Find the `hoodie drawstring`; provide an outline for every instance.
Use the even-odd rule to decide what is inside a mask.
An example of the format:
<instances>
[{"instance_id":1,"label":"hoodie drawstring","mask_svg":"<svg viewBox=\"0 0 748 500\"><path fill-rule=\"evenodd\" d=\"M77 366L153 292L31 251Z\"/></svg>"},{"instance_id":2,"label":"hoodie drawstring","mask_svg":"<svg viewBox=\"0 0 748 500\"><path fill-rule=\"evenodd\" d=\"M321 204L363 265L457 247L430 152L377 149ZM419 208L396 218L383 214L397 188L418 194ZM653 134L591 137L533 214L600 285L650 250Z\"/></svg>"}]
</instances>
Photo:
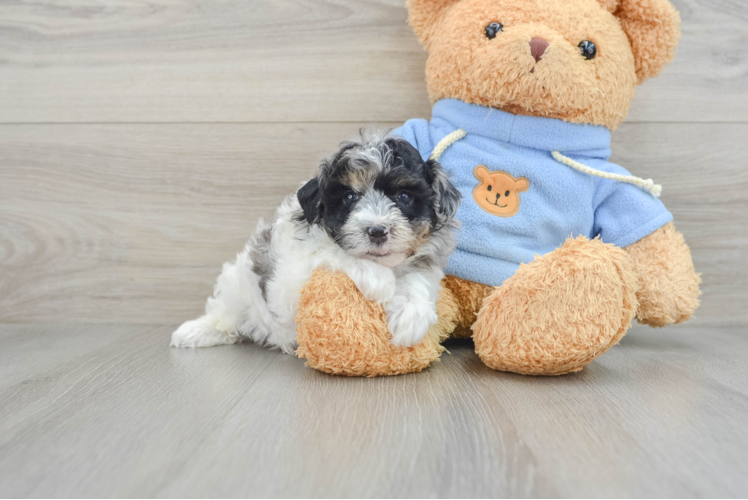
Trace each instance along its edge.
<instances>
[{"instance_id":1,"label":"hoodie drawstring","mask_svg":"<svg viewBox=\"0 0 748 500\"><path fill-rule=\"evenodd\" d=\"M651 179L644 179L630 175L626 175L604 172L585 165L565 156L558 151L553 151L551 154L556 161L569 167L586 174L602 178L635 185L646 191L653 196L659 198L662 192L662 185L657 184ZM438 160L447 148L467 135L466 131L462 129L457 129L443 138L434 149L429 159Z\"/></svg>"}]
</instances>

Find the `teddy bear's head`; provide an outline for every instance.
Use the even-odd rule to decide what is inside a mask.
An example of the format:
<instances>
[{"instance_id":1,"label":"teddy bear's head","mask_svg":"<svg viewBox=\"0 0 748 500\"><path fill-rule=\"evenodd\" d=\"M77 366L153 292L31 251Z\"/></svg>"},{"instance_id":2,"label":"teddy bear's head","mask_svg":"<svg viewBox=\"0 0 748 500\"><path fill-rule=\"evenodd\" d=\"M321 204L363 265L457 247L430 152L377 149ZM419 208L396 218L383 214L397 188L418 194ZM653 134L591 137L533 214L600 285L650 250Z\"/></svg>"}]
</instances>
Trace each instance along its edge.
<instances>
[{"instance_id":1,"label":"teddy bear's head","mask_svg":"<svg viewBox=\"0 0 748 500\"><path fill-rule=\"evenodd\" d=\"M680 35L678 13L667 0L408 0L409 22L429 53L426 72L428 89L432 101L453 98L518 114L557 118L572 122L602 125L614 130L625 119L637 86L646 78L656 76L673 57Z\"/></svg>"}]
</instances>

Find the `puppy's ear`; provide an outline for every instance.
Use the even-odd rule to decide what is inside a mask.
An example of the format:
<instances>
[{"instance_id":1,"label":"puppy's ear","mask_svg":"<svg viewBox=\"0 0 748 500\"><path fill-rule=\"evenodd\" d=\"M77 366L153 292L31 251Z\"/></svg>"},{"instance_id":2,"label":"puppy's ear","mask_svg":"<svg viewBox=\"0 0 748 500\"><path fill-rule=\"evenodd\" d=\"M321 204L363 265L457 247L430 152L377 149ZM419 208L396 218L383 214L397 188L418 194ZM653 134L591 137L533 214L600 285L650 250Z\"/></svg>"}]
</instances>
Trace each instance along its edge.
<instances>
[{"instance_id":1,"label":"puppy's ear","mask_svg":"<svg viewBox=\"0 0 748 500\"><path fill-rule=\"evenodd\" d=\"M428 51L429 45L429 39L432 34L436 32L436 29L446 11L454 4L458 3L461 0L407 0L406 4L409 14L408 21L420 41Z\"/></svg>"},{"instance_id":2,"label":"puppy's ear","mask_svg":"<svg viewBox=\"0 0 748 500\"><path fill-rule=\"evenodd\" d=\"M635 60L636 73L640 84L647 78L655 77L673 60L680 37L680 16L669 0L617 0L614 13L628 37Z\"/></svg>"},{"instance_id":3,"label":"puppy's ear","mask_svg":"<svg viewBox=\"0 0 748 500\"><path fill-rule=\"evenodd\" d=\"M318 221L321 215L321 203L320 184L318 178L316 177L305 184L297 193L297 198L300 204L305 220L311 225Z\"/></svg>"},{"instance_id":4,"label":"puppy's ear","mask_svg":"<svg viewBox=\"0 0 748 500\"><path fill-rule=\"evenodd\" d=\"M428 160L425 164L425 169L428 174L435 197L435 203L434 210L436 217L436 229L442 227L454 218L461 203L461 194L450 181L448 175L444 172L439 164L434 160Z\"/></svg>"}]
</instances>

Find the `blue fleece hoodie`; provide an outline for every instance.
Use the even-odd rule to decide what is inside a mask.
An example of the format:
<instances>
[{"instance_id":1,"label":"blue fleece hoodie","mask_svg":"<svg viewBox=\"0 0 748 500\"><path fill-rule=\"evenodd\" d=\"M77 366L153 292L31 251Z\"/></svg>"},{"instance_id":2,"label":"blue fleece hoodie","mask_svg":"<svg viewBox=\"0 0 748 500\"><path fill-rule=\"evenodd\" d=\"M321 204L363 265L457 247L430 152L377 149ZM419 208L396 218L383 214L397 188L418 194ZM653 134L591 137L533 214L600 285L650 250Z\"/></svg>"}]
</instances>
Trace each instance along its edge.
<instances>
[{"instance_id":1,"label":"blue fleece hoodie","mask_svg":"<svg viewBox=\"0 0 748 500\"><path fill-rule=\"evenodd\" d=\"M520 116L452 99L445 99L435 103L430 123L424 119L411 119L394 132L415 146L426 160L440 140L456 130L464 129L467 135L447 148L438 160L464 198L456 217L463 224L458 236L458 247L445 270L447 274L492 286L498 286L515 273L521 263L529 263L538 255L544 255L561 246L567 238L581 235L625 247L650 234L673 219L660 200L639 187L582 173L554 160L550 152L556 151L588 166L606 172L630 175L624 168L606 161L610 156L610 131L604 127L569 123L556 119ZM510 193L509 185L517 186Z\"/></svg>"}]
</instances>

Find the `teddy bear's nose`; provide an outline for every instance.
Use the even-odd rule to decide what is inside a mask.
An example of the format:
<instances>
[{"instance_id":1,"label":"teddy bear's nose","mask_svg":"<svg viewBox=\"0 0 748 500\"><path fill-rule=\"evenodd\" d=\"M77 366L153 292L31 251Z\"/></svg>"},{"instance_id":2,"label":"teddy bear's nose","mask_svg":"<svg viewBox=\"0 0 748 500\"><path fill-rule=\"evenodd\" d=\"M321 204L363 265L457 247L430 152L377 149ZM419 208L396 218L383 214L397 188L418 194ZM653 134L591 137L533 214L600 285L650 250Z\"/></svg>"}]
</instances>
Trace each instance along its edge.
<instances>
[{"instance_id":1,"label":"teddy bear's nose","mask_svg":"<svg viewBox=\"0 0 748 500\"><path fill-rule=\"evenodd\" d=\"M534 58L536 62L539 62L547 49L550 45L548 41L542 38L536 37L531 39L530 43L531 53Z\"/></svg>"}]
</instances>

